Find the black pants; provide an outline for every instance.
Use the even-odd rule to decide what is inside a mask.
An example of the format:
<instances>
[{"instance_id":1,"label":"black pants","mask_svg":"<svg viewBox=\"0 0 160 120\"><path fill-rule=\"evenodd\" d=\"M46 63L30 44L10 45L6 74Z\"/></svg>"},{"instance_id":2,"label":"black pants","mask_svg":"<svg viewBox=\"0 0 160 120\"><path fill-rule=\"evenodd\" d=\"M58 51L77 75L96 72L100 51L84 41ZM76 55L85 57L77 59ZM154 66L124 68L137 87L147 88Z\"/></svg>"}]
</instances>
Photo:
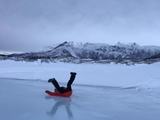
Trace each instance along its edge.
<instances>
[{"instance_id":1,"label":"black pants","mask_svg":"<svg viewBox=\"0 0 160 120\"><path fill-rule=\"evenodd\" d=\"M67 84L67 87L60 87L60 86L56 80L52 81L52 84L55 86L56 90L60 92L61 93L67 92L68 91L72 91L72 90L71 86L73 82L75 79L75 75L71 75L71 76Z\"/></svg>"}]
</instances>

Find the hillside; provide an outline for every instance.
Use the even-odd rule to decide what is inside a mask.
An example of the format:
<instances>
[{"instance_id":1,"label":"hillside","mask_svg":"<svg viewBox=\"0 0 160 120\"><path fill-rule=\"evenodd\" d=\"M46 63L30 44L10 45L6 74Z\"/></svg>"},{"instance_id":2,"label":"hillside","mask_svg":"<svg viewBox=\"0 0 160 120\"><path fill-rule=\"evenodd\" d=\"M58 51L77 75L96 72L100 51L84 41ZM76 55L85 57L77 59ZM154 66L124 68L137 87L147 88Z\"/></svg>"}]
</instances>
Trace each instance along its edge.
<instances>
[{"instance_id":1,"label":"hillside","mask_svg":"<svg viewBox=\"0 0 160 120\"><path fill-rule=\"evenodd\" d=\"M60 61L64 62L81 63L88 62L105 63L109 63L113 62L118 63L132 64L137 63L151 63L160 61L158 60L160 52L160 47L154 46L140 46L135 43L130 44L126 44L118 43L115 45L102 44L96 43L92 43L76 44L72 42L64 42L46 51L36 52L26 53L16 54L4 55L0 57L2 59L10 59L18 61L35 61L40 60L43 62L53 62Z\"/></svg>"}]
</instances>

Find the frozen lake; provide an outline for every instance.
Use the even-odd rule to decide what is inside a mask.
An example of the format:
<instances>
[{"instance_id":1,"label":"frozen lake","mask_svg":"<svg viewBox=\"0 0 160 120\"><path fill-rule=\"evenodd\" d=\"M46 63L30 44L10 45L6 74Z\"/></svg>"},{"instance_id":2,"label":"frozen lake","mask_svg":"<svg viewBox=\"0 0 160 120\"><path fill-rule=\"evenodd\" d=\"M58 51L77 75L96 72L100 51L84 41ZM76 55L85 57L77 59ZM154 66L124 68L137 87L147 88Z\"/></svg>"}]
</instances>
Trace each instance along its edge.
<instances>
[{"instance_id":1,"label":"frozen lake","mask_svg":"<svg viewBox=\"0 0 160 120\"><path fill-rule=\"evenodd\" d=\"M139 65L133 66L117 65L111 64L107 65L95 64L75 64L53 63L49 64L17 62L11 61L1 61L0 66L0 119L11 120L31 120L35 119L42 120L50 120L54 119L59 120L63 119L68 120L72 119L73 120L118 120L159 120L160 110L160 94L159 81L160 75L157 73L160 69L160 63L149 65ZM73 86L73 95L69 98L49 97L43 92L47 89L51 90L53 87L51 84L47 83L47 79L53 76L57 78L61 83L65 84L69 77L69 71L75 71L78 73L75 82Z\"/></svg>"}]
</instances>

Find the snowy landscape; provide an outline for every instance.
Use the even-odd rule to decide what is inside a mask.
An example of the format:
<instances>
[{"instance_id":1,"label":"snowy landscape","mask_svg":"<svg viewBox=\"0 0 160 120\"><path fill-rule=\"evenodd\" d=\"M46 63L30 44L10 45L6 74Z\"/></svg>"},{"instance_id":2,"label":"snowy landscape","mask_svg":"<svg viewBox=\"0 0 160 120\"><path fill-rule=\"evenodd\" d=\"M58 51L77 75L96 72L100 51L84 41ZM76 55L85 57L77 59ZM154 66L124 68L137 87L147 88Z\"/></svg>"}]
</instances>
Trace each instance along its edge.
<instances>
[{"instance_id":1,"label":"snowy landscape","mask_svg":"<svg viewBox=\"0 0 160 120\"><path fill-rule=\"evenodd\" d=\"M7 59L18 61L29 61L31 62L40 60L42 62L47 62L47 63L51 62L55 62L59 61L69 63L100 63L105 64L115 62L113 63L128 64L128 65L135 64L140 64L144 63L149 64L153 63L158 62L160 61L160 47L158 46L141 46L135 43L125 44L118 42L117 44L113 45L98 43L79 43L69 42L65 41L65 42L51 46L50 45L49 50L45 50L38 52L17 53L4 54L0 54L0 59L3 60L9 60Z\"/></svg>"},{"instance_id":2,"label":"snowy landscape","mask_svg":"<svg viewBox=\"0 0 160 120\"><path fill-rule=\"evenodd\" d=\"M64 63L60 62L54 63L41 63L40 61L32 62L17 62L9 60L1 61L0 62L0 119L11 120L31 120L35 119L42 120L50 120L54 119L59 120L65 119L66 120L80 120L84 119L89 120L159 120L160 108L160 73L159 75L160 67L160 63L148 64L139 64L128 66L124 64L98 64L96 63L92 64L86 63L80 64ZM56 97L50 97L44 93L45 90L53 90L54 88L51 84L47 82L49 78L55 77L62 85L66 85L70 75L70 71L74 71L78 73L77 74L76 79L73 85L73 94L70 98Z\"/></svg>"},{"instance_id":3,"label":"snowy landscape","mask_svg":"<svg viewBox=\"0 0 160 120\"><path fill-rule=\"evenodd\" d=\"M160 0L0 0L0 120L160 120ZM57 80L61 87L58 87Z\"/></svg>"}]
</instances>

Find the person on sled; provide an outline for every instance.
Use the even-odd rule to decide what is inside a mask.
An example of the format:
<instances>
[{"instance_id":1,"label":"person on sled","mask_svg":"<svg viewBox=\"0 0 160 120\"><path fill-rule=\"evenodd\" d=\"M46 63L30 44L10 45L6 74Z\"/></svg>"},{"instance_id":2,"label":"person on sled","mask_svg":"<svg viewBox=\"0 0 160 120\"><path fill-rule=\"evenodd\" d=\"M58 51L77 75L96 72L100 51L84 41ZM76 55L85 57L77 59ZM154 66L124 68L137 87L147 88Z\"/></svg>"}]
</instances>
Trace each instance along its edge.
<instances>
[{"instance_id":1,"label":"person on sled","mask_svg":"<svg viewBox=\"0 0 160 120\"><path fill-rule=\"evenodd\" d=\"M72 92L72 87L71 86L74 80L75 80L76 74L75 72L70 72L70 76L71 75L69 80L67 84L67 87L61 86L60 86L55 78L49 79L48 82L53 84L55 88L55 92L58 92L63 94L64 93L68 92ZM46 94L47 93L50 91L46 90Z\"/></svg>"}]
</instances>

